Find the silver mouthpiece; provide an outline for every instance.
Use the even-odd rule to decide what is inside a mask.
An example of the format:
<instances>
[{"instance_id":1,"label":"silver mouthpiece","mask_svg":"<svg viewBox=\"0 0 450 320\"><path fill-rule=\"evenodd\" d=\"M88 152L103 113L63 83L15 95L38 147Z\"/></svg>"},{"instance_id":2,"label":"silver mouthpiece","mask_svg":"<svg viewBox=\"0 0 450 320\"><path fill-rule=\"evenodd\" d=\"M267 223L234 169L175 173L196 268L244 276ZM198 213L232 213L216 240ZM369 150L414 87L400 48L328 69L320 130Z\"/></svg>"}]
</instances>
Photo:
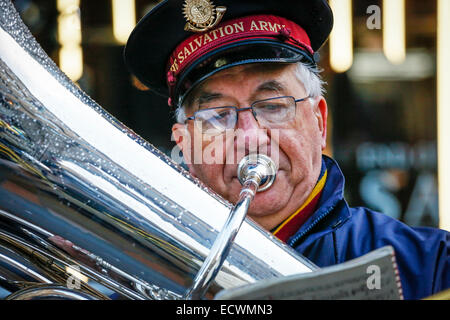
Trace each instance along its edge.
<instances>
[{"instance_id":1,"label":"silver mouthpiece","mask_svg":"<svg viewBox=\"0 0 450 320\"><path fill-rule=\"evenodd\" d=\"M250 154L243 158L240 162L237 169L237 176L241 184L244 185L245 182L250 179L255 179L259 185L257 192L260 192L268 189L274 182L276 177L276 173L278 169L274 162L271 158L266 155L262 154Z\"/></svg>"}]
</instances>

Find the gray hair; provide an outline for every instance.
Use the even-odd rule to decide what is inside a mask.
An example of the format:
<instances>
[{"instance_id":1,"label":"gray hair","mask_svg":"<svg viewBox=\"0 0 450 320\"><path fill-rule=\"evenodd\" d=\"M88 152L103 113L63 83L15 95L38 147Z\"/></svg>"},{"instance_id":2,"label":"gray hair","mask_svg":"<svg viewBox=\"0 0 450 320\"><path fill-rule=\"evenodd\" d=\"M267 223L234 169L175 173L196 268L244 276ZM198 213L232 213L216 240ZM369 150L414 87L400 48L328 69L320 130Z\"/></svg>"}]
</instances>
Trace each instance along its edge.
<instances>
[{"instance_id":1,"label":"gray hair","mask_svg":"<svg viewBox=\"0 0 450 320\"><path fill-rule=\"evenodd\" d=\"M307 95L311 98L317 98L325 93L324 85L327 84L321 79L320 74L321 70L318 69L316 65L308 64L302 62L298 62L295 72L297 78L303 85L305 89ZM185 106L183 105L178 107L175 111L175 118L178 123L184 123L187 117L186 118Z\"/></svg>"}]
</instances>

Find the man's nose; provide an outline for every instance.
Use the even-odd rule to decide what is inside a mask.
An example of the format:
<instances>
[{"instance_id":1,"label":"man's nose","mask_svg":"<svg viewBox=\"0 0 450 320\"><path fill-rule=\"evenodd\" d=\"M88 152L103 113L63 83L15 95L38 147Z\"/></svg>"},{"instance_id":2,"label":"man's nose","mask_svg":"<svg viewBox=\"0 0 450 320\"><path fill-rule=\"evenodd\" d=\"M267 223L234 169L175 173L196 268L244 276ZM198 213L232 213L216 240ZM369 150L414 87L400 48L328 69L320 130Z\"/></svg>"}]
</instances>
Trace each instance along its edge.
<instances>
[{"instance_id":1,"label":"man's nose","mask_svg":"<svg viewBox=\"0 0 450 320\"><path fill-rule=\"evenodd\" d=\"M238 117L236 127L236 129L247 130L251 130L259 128L259 124L253 113L254 112L250 109L246 110L243 110L238 112Z\"/></svg>"},{"instance_id":2,"label":"man's nose","mask_svg":"<svg viewBox=\"0 0 450 320\"><path fill-rule=\"evenodd\" d=\"M247 110L239 112L238 116L238 120L236 125L235 138L235 145L237 149L245 152L245 154L257 152L261 152L261 149L268 146L270 141L266 130L261 127L252 112L252 110Z\"/></svg>"}]
</instances>

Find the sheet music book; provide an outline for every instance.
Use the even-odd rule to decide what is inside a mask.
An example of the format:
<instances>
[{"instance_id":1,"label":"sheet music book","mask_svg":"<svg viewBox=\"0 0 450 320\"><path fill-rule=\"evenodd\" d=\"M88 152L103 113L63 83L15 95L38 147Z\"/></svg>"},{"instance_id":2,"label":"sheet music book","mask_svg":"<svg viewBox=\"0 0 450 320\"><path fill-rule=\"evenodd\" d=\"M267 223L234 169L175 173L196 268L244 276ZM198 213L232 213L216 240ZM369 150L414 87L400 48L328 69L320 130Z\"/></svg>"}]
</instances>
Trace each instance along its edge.
<instances>
[{"instance_id":1,"label":"sheet music book","mask_svg":"<svg viewBox=\"0 0 450 320\"><path fill-rule=\"evenodd\" d=\"M312 272L272 279L263 280L250 284L220 291L215 297L216 300L399 300L403 299L402 289L393 247L385 246L355 259L339 264L323 268Z\"/></svg>"}]
</instances>

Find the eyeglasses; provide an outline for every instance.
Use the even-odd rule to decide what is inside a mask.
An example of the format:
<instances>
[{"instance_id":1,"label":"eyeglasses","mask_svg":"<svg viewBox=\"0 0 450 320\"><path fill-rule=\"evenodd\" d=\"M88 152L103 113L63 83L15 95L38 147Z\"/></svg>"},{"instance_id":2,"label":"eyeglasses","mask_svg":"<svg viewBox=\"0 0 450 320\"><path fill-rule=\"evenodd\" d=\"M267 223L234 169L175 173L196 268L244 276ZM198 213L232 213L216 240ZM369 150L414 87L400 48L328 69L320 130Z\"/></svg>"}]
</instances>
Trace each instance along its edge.
<instances>
[{"instance_id":1,"label":"eyeglasses","mask_svg":"<svg viewBox=\"0 0 450 320\"><path fill-rule=\"evenodd\" d=\"M261 126L272 128L280 128L295 117L296 111L296 103L307 100L310 96L300 99L296 99L291 96L282 96L256 101L252 103L250 107L242 108L231 106L226 106L202 109L195 112L193 116L187 118L185 123L189 120L194 120L194 124L202 133L215 134L220 134L229 129L235 129L238 118L238 112L243 111L251 110L253 115Z\"/></svg>"}]
</instances>

